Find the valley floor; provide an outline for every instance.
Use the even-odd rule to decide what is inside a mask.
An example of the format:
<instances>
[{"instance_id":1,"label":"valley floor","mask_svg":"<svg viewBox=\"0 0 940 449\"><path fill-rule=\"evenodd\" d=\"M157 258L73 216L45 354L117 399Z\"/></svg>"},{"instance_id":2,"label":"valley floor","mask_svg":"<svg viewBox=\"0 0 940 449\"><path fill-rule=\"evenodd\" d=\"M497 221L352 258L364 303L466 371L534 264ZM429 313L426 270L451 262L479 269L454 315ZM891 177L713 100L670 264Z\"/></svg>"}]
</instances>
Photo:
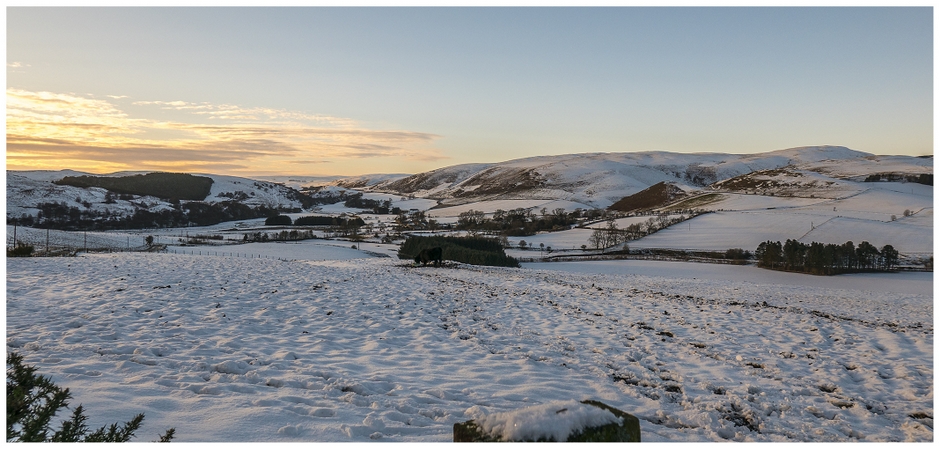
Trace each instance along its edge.
<instances>
[{"instance_id":1,"label":"valley floor","mask_svg":"<svg viewBox=\"0 0 940 449\"><path fill-rule=\"evenodd\" d=\"M396 258L325 257L321 260L286 260L163 253L120 253L61 258L7 258L7 347L74 394L73 405L84 404L92 427L147 414L137 440L152 441L167 428L175 426L177 441L450 441L454 422L562 399L597 399L640 417L643 441L933 441L933 294L916 289L864 289L864 283L834 286L751 280L720 274L737 267L715 266L693 276L658 276L642 269L580 271L560 264L534 264L515 270L450 264L445 268L414 267ZM879 278L879 284L912 282L910 278ZM930 273L917 273L915 281L933 283Z\"/></svg>"}]
</instances>

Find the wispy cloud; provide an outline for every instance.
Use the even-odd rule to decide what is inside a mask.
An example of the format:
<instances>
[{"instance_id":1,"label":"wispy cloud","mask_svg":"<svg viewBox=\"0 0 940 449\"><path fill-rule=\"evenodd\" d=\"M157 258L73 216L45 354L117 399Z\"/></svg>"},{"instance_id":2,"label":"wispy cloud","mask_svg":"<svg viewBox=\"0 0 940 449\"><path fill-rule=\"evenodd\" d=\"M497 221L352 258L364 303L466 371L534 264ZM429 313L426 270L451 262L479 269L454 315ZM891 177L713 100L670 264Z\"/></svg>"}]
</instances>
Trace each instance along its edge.
<instances>
[{"instance_id":1,"label":"wispy cloud","mask_svg":"<svg viewBox=\"0 0 940 449\"><path fill-rule=\"evenodd\" d=\"M218 105L207 103L196 103L181 101L135 101L133 105L144 106L156 106L162 109L187 112L196 115L206 116L212 119L229 120L258 121L276 122L281 124L298 123L315 123L324 125L350 127L355 126L355 122L350 119L321 115L315 115L281 109L265 108L249 108L226 104Z\"/></svg>"},{"instance_id":2,"label":"wispy cloud","mask_svg":"<svg viewBox=\"0 0 940 449\"><path fill-rule=\"evenodd\" d=\"M214 168L234 173L255 170L289 170L298 166L367 158L394 158L418 161L443 160L441 151L432 146L438 135L413 131L367 129L351 119L286 110L176 101L134 101L132 110L155 108L173 112L171 120L158 120L133 116L118 105L124 96L108 96L105 100L84 95L7 89L7 168L74 168L105 167L126 170L146 169L187 170Z\"/></svg>"}]
</instances>

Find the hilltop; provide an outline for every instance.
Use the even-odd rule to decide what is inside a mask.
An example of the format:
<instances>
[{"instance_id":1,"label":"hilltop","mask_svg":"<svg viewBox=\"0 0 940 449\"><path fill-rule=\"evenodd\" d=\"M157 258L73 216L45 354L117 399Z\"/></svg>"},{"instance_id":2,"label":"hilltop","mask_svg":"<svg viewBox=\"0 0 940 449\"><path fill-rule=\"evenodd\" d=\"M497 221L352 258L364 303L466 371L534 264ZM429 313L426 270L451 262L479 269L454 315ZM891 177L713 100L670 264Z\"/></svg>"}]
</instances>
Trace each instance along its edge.
<instances>
[{"instance_id":1,"label":"hilltop","mask_svg":"<svg viewBox=\"0 0 940 449\"><path fill-rule=\"evenodd\" d=\"M736 178L770 170L789 169L812 172L826 178L832 184L802 185L822 192L842 179L860 181L874 174L892 173L902 175L932 174L932 159L898 156L878 156L837 146L809 146L755 154L642 152L628 153L591 153L533 157L490 164L462 164L400 178L386 179L360 177L337 180L335 185L365 190L436 199L443 207L483 201L510 200L562 200L580 203L586 208L606 208L624 198L661 183L670 184L686 192L700 190Z\"/></svg>"}]
</instances>

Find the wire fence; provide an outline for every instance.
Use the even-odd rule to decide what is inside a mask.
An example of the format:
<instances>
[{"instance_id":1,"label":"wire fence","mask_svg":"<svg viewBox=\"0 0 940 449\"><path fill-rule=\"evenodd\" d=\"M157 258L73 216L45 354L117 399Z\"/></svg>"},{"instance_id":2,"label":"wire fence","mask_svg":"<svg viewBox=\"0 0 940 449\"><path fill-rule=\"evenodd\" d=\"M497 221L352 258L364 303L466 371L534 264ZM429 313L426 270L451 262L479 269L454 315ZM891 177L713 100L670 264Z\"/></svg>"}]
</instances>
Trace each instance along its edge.
<instances>
[{"instance_id":1,"label":"wire fence","mask_svg":"<svg viewBox=\"0 0 940 449\"><path fill-rule=\"evenodd\" d=\"M165 248L160 252L164 252L174 254L179 254L201 256L209 256L232 257L239 258L262 259L280 260L284 261L289 260L282 257L244 252L211 250L202 248L198 249L194 248L177 248Z\"/></svg>"},{"instance_id":2,"label":"wire fence","mask_svg":"<svg viewBox=\"0 0 940 449\"><path fill-rule=\"evenodd\" d=\"M618 254L587 254L583 255L550 256L540 257L515 257L519 262L524 263L553 262L569 262L592 261L621 260L642 260L665 261L689 261L710 263L743 265L746 262L729 260L700 257L676 257L656 255L646 255L636 254L632 255Z\"/></svg>"},{"instance_id":3,"label":"wire fence","mask_svg":"<svg viewBox=\"0 0 940 449\"><path fill-rule=\"evenodd\" d=\"M204 247L198 248L172 247L164 243L147 242L147 238L140 235L76 231L66 231L23 227L19 227L8 234L6 240L7 248L12 249L19 246L33 246L33 256L73 256L80 252L89 253L144 252L158 252L180 254L285 260L275 256L242 252L211 249ZM167 239L157 237L157 241Z\"/></svg>"},{"instance_id":4,"label":"wire fence","mask_svg":"<svg viewBox=\"0 0 940 449\"><path fill-rule=\"evenodd\" d=\"M89 232L63 231L59 230L19 227L7 233L6 240L7 248L13 248L19 246L32 246L34 250L34 255L56 255L73 254L78 251L89 252L110 252L143 251L151 249L144 239L138 236Z\"/></svg>"}]
</instances>

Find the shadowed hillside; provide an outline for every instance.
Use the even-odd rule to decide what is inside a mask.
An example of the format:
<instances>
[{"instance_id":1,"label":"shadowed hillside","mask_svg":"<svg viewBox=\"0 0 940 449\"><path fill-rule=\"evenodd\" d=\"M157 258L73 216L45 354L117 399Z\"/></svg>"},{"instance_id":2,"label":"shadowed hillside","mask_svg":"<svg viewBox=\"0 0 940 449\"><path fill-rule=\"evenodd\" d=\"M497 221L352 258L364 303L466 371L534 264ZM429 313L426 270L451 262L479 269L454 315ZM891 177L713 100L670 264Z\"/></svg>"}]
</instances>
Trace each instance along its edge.
<instances>
[{"instance_id":1,"label":"shadowed hillside","mask_svg":"<svg viewBox=\"0 0 940 449\"><path fill-rule=\"evenodd\" d=\"M625 212L630 212L655 208L662 206L675 200L686 196L686 193L681 189L673 184L664 182L660 182L635 194L623 198L612 205L607 209Z\"/></svg>"}]
</instances>

